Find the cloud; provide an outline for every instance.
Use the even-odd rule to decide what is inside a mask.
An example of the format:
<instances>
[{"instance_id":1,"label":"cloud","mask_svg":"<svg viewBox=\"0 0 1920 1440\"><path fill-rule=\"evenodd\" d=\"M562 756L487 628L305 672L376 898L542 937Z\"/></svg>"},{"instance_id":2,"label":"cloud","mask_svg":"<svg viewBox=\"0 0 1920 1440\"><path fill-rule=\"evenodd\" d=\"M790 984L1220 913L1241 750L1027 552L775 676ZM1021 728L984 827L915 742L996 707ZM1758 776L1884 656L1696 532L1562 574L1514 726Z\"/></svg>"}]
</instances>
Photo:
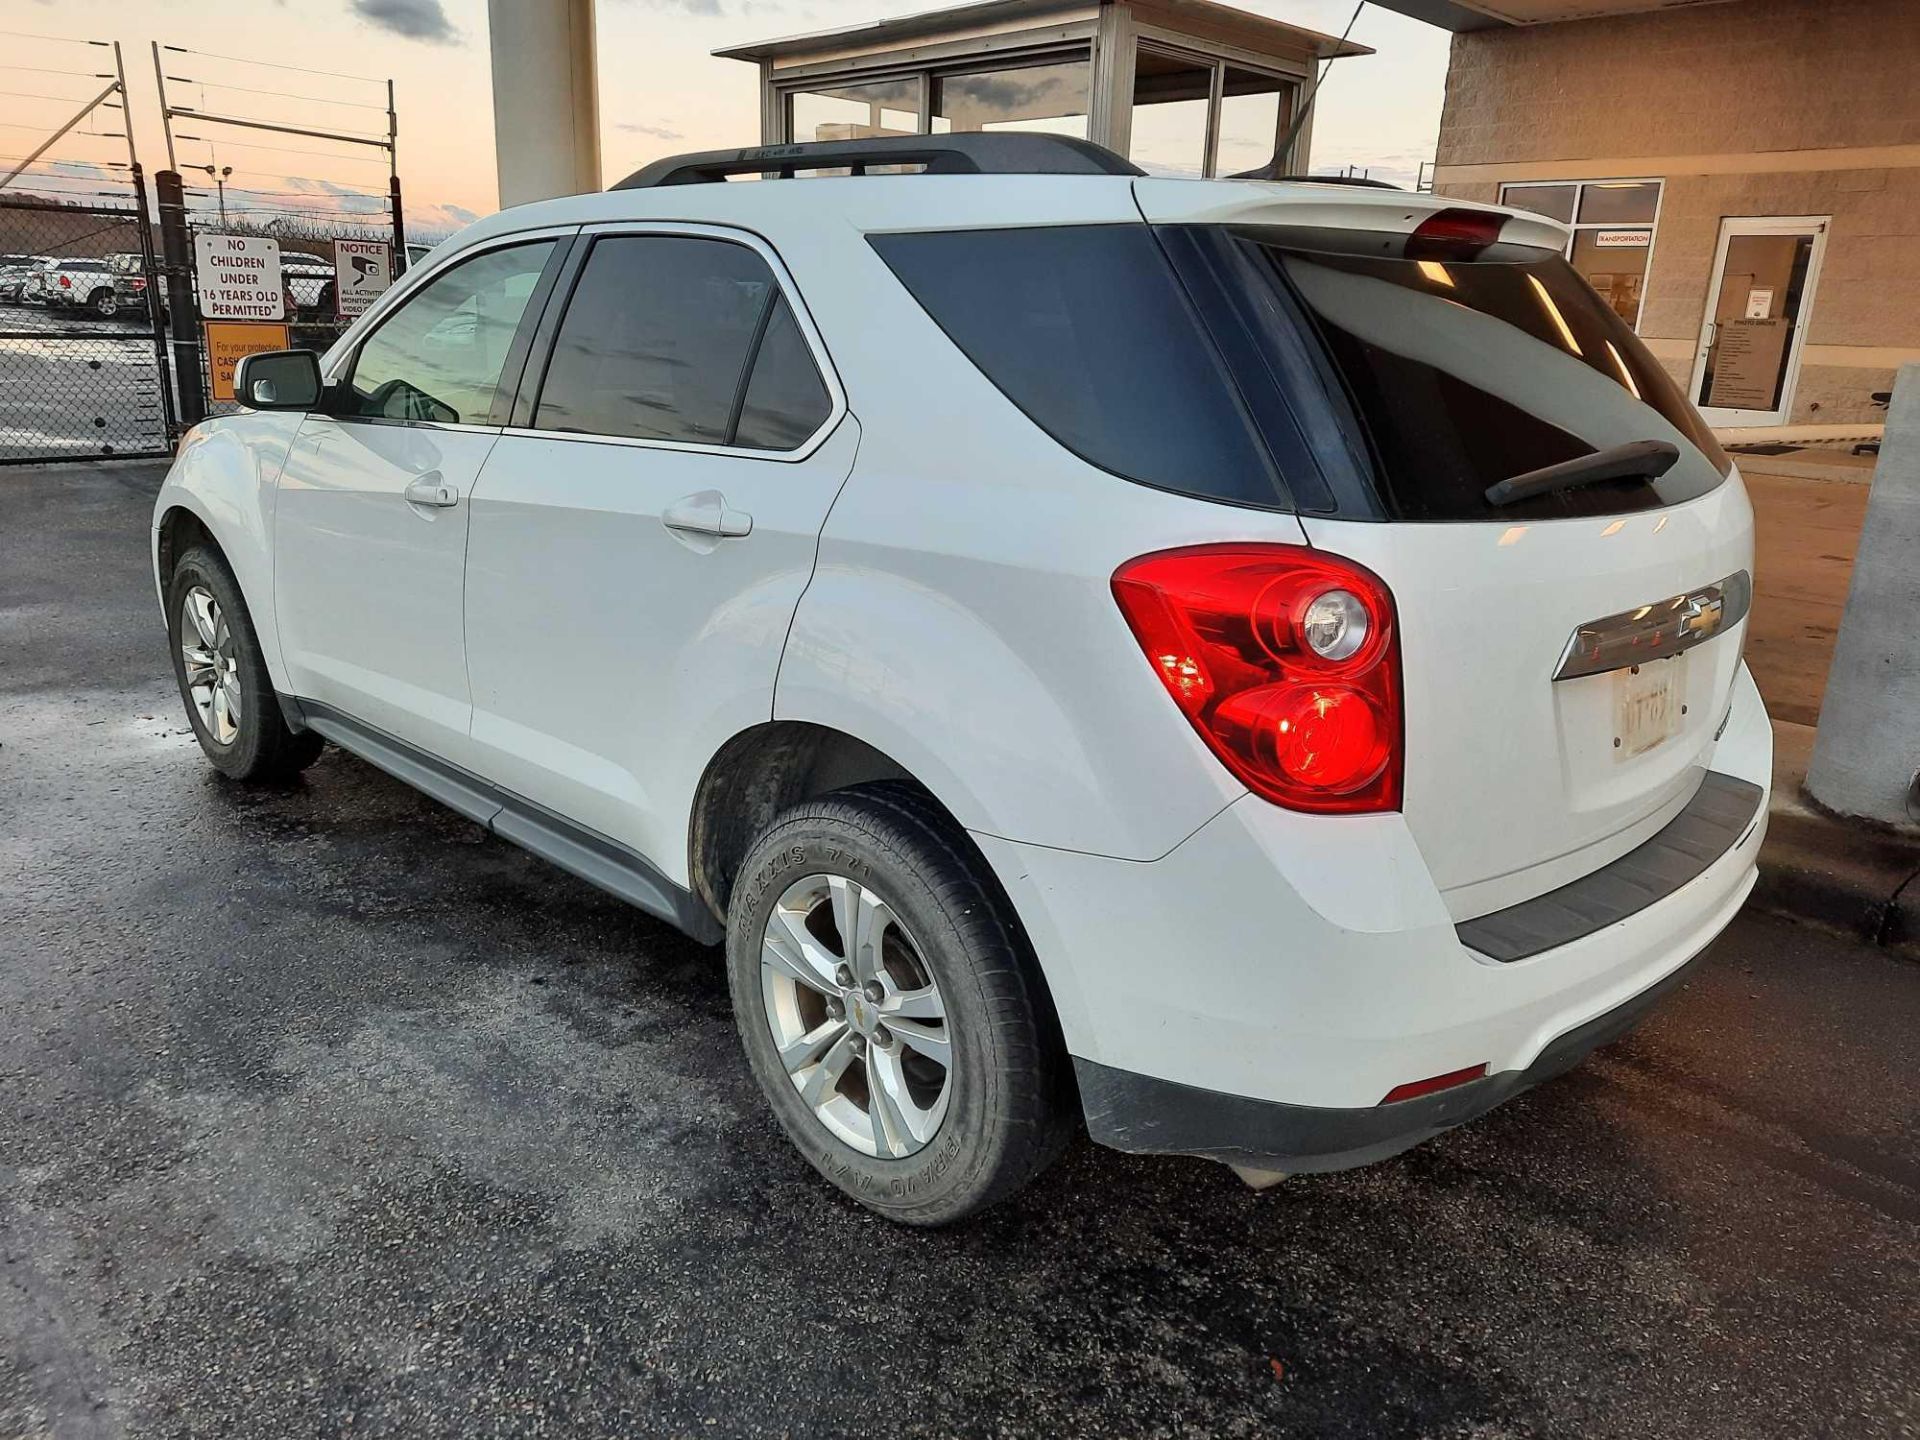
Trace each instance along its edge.
<instances>
[{"instance_id":1,"label":"cloud","mask_svg":"<svg viewBox=\"0 0 1920 1440\"><path fill-rule=\"evenodd\" d=\"M615 128L620 130L666 141L677 141L684 138L683 133L667 125L659 125L636 122L618 122Z\"/></svg>"},{"instance_id":2,"label":"cloud","mask_svg":"<svg viewBox=\"0 0 1920 1440\"><path fill-rule=\"evenodd\" d=\"M720 0L634 0L641 8L682 12L687 14L701 16L718 16L723 13Z\"/></svg>"},{"instance_id":3,"label":"cloud","mask_svg":"<svg viewBox=\"0 0 1920 1440\"><path fill-rule=\"evenodd\" d=\"M437 44L460 43L461 36L448 17L441 0L348 0L351 12L369 24L404 38Z\"/></svg>"}]
</instances>

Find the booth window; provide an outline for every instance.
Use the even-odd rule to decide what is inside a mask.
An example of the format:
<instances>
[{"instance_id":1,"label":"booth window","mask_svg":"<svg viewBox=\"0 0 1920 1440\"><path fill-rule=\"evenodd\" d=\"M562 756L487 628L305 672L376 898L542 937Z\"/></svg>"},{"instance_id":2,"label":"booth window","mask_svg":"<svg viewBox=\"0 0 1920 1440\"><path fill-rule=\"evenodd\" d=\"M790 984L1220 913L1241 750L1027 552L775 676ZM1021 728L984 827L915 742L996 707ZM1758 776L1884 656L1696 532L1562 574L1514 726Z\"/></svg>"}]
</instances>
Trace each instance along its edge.
<instances>
[{"instance_id":1,"label":"booth window","mask_svg":"<svg viewBox=\"0 0 1920 1440\"><path fill-rule=\"evenodd\" d=\"M1151 174L1190 177L1230 175L1267 167L1274 158L1281 136L1282 115L1291 111L1282 101L1295 88L1293 79L1232 64L1220 59L1143 41L1136 48L1128 149L1129 158Z\"/></svg>"},{"instance_id":2,"label":"booth window","mask_svg":"<svg viewBox=\"0 0 1920 1440\"><path fill-rule=\"evenodd\" d=\"M1528 182L1503 185L1500 203L1546 216L1574 227L1565 254L1616 314L1637 329L1663 185L1660 180L1611 180L1582 182Z\"/></svg>"},{"instance_id":3,"label":"booth window","mask_svg":"<svg viewBox=\"0 0 1920 1440\"><path fill-rule=\"evenodd\" d=\"M816 89L796 91L789 96L789 134L794 142L834 142L894 135L918 134L921 80L917 75L887 80L834 85Z\"/></svg>"},{"instance_id":4,"label":"booth window","mask_svg":"<svg viewBox=\"0 0 1920 1440\"><path fill-rule=\"evenodd\" d=\"M1023 131L1063 135L1084 139L1088 137L1091 64L1086 58L934 76L930 129L933 134Z\"/></svg>"}]
</instances>

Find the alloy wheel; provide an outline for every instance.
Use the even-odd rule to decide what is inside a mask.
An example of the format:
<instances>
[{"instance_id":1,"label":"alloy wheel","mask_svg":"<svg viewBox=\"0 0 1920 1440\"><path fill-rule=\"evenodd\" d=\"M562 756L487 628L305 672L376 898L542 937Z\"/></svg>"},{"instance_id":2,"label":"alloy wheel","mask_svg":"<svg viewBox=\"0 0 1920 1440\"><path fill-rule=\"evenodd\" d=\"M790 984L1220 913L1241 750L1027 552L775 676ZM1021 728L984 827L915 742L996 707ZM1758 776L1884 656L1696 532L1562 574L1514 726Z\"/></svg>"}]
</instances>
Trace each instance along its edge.
<instances>
[{"instance_id":1,"label":"alloy wheel","mask_svg":"<svg viewBox=\"0 0 1920 1440\"><path fill-rule=\"evenodd\" d=\"M189 695L205 731L218 745L232 744L237 735L242 714L241 691L233 636L217 600L206 586L196 584L183 596L180 629L180 644Z\"/></svg>"},{"instance_id":2,"label":"alloy wheel","mask_svg":"<svg viewBox=\"0 0 1920 1440\"><path fill-rule=\"evenodd\" d=\"M909 1158L932 1141L948 1111L952 1091L951 1040L944 1001L914 937L879 892L847 877L815 873L786 888L768 918L762 937L762 994L767 1020L782 1064L804 1103L832 1135L863 1154L883 1159Z\"/></svg>"}]
</instances>

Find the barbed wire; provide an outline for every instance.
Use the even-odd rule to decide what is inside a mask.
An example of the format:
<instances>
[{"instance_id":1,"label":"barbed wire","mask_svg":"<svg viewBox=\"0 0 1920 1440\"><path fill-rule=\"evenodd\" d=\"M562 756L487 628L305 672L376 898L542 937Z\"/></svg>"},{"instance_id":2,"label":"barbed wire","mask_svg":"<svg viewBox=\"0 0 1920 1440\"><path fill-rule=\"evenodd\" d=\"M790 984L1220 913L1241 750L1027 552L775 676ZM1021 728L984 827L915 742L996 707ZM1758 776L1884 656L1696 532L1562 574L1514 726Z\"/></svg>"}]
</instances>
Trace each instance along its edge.
<instances>
[{"instance_id":1,"label":"barbed wire","mask_svg":"<svg viewBox=\"0 0 1920 1440\"><path fill-rule=\"evenodd\" d=\"M195 86L205 89L213 89L268 96L280 99L297 100L385 112L387 106L370 102L360 102L234 85L182 76L166 75L166 79L172 83Z\"/></svg>"},{"instance_id":2,"label":"barbed wire","mask_svg":"<svg viewBox=\"0 0 1920 1440\"><path fill-rule=\"evenodd\" d=\"M362 83L385 85L385 79L297 66L245 57L238 57L181 46L163 45L162 49L168 52L199 55L205 58L316 75Z\"/></svg>"}]
</instances>

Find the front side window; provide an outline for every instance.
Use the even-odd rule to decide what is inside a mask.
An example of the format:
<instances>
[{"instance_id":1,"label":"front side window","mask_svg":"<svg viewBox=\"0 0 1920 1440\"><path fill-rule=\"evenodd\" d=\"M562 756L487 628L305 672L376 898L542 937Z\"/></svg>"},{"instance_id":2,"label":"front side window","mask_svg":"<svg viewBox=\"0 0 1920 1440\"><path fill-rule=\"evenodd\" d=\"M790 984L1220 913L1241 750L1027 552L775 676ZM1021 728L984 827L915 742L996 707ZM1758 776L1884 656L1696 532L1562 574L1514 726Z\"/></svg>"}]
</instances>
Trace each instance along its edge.
<instances>
[{"instance_id":1,"label":"front side window","mask_svg":"<svg viewBox=\"0 0 1920 1440\"><path fill-rule=\"evenodd\" d=\"M727 241L679 234L608 237L595 243L559 327L534 416L535 429L626 438L766 449L794 449L818 428L831 408L824 384L767 263L752 248Z\"/></svg>"},{"instance_id":2,"label":"front side window","mask_svg":"<svg viewBox=\"0 0 1920 1440\"><path fill-rule=\"evenodd\" d=\"M547 240L489 251L451 267L412 296L360 347L346 390L345 408L335 414L396 420L475 424L491 424L504 364L531 297L555 245Z\"/></svg>"}]
</instances>

